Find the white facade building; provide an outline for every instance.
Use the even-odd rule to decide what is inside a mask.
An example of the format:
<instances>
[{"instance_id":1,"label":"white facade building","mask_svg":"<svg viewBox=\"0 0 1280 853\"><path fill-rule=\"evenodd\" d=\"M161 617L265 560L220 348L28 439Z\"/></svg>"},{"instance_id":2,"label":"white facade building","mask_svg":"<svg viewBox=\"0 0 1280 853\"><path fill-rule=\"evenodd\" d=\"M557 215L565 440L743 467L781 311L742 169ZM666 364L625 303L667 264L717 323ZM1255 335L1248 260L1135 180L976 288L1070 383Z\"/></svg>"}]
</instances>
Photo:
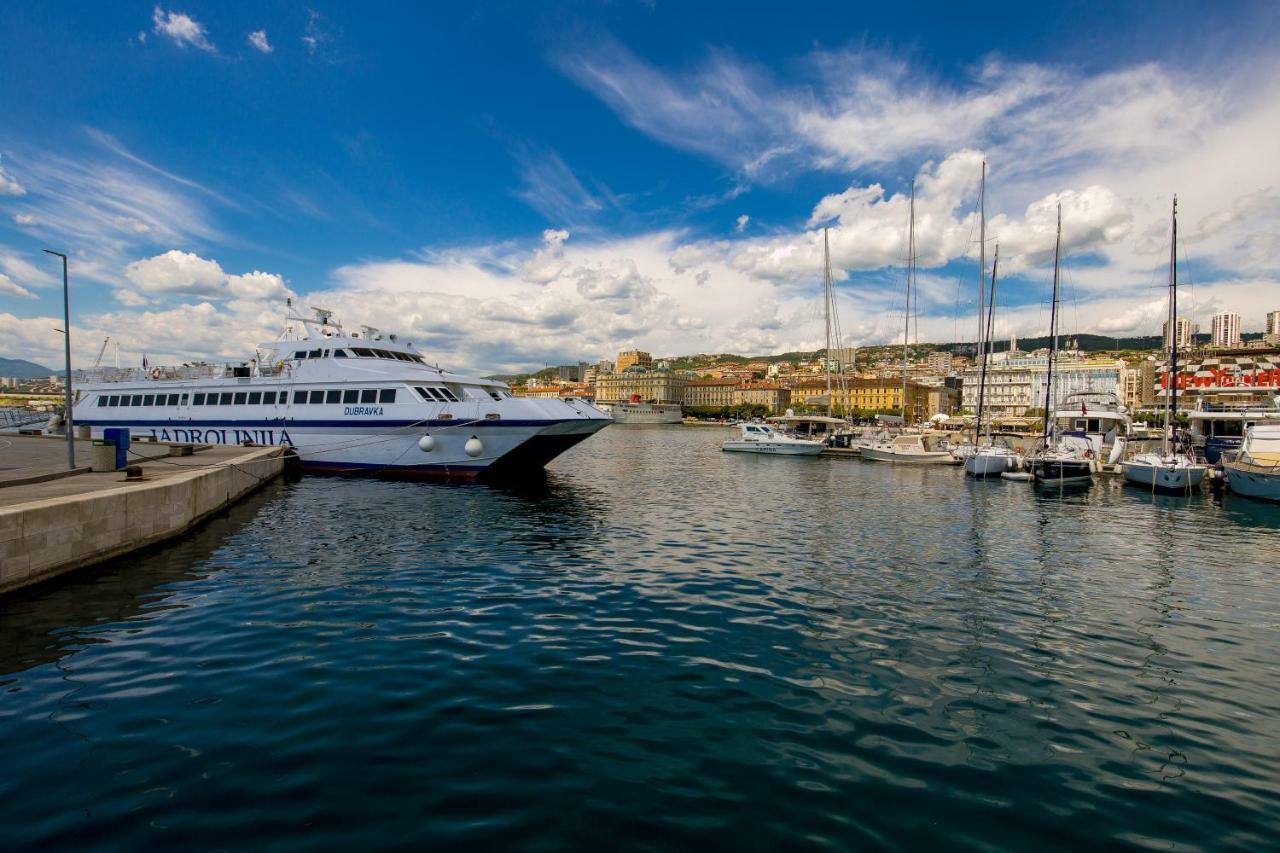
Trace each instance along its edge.
<instances>
[{"instance_id":1,"label":"white facade building","mask_svg":"<svg viewBox=\"0 0 1280 853\"><path fill-rule=\"evenodd\" d=\"M1187 349L1193 346L1193 333L1191 321L1186 318L1178 318L1176 325L1176 344L1179 349ZM1167 351L1170 345L1170 337L1168 320L1162 326L1163 332L1164 347Z\"/></svg>"},{"instance_id":2,"label":"white facade building","mask_svg":"<svg viewBox=\"0 0 1280 853\"><path fill-rule=\"evenodd\" d=\"M1025 415L1028 409L1039 409L1044 406L1048 361L1046 355L1034 356L1021 355L996 364L988 364L986 405L994 416L1016 417ZM1071 393L1112 393L1122 397L1124 390L1124 362L1116 360L1089 360L1060 356L1055 365L1053 405ZM979 372L975 366L964 373L962 408L972 412L977 411Z\"/></svg>"},{"instance_id":3,"label":"white facade building","mask_svg":"<svg viewBox=\"0 0 1280 853\"><path fill-rule=\"evenodd\" d=\"M1212 345L1218 347L1238 346L1241 342L1241 319L1239 313L1219 313L1212 316Z\"/></svg>"}]
</instances>

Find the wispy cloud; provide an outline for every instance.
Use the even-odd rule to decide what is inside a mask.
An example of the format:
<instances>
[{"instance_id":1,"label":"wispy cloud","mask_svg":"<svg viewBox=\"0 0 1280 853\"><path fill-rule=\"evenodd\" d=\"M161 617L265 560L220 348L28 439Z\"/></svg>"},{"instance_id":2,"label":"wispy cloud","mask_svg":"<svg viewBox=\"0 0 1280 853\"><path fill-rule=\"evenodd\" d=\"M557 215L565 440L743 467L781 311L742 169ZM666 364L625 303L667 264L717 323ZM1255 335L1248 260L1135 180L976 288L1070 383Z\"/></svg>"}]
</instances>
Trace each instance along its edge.
<instances>
[{"instance_id":1,"label":"wispy cloud","mask_svg":"<svg viewBox=\"0 0 1280 853\"><path fill-rule=\"evenodd\" d=\"M25 195L26 189L12 176L5 169L1 160L0 162L0 196L20 196Z\"/></svg>"},{"instance_id":2,"label":"wispy cloud","mask_svg":"<svg viewBox=\"0 0 1280 853\"><path fill-rule=\"evenodd\" d=\"M4 273L0 273L0 295L15 296L30 299L39 299L35 294L17 284Z\"/></svg>"},{"instance_id":3,"label":"wispy cloud","mask_svg":"<svg viewBox=\"0 0 1280 853\"><path fill-rule=\"evenodd\" d=\"M265 30L257 30L249 33L247 37L248 43L255 49L264 54L268 54L272 53L274 49L269 42Z\"/></svg>"},{"instance_id":4,"label":"wispy cloud","mask_svg":"<svg viewBox=\"0 0 1280 853\"><path fill-rule=\"evenodd\" d=\"M162 10L158 5L153 8L153 32L169 39L175 44L184 48L189 46L205 52L217 53L216 46L209 40L206 28L186 13Z\"/></svg>"},{"instance_id":5,"label":"wispy cloud","mask_svg":"<svg viewBox=\"0 0 1280 853\"><path fill-rule=\"evenodd\" d=\"M555 150L521 143L515 147L513 154L520 168L520 186L515 192L516 196L556 225L575 226L589 222L606 207L608 196L591 192Z\"/></svg>"}]
</instances>

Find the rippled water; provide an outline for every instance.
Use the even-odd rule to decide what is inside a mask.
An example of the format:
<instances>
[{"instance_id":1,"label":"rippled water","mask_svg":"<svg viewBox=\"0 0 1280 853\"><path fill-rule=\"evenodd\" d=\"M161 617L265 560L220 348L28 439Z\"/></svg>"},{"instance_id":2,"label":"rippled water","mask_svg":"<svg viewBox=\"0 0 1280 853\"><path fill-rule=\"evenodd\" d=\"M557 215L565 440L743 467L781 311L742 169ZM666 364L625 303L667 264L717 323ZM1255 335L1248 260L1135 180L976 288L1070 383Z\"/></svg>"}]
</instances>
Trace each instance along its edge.
<instances>
[{"instance_id":1,"label":"rippled water","mask_svg":"<svg viewBox=\"0 0 1280 853\"><path fill-rule=\"evenodd\" d=\"M1157 498L1109 480L1083 496L1039 497L1023 483L966 481L958 471L719 453L720 429L608 429L553 464L545 485L524 490L311 478L270 487L186 541L72 583L0 604L0 836L10 848L443 847L537 849L810 849L916 845L1037 849L1107 843L1183 849L1270 846L1280 829L1280 510L1238 498Z\"/></svg>"}]
</instances>

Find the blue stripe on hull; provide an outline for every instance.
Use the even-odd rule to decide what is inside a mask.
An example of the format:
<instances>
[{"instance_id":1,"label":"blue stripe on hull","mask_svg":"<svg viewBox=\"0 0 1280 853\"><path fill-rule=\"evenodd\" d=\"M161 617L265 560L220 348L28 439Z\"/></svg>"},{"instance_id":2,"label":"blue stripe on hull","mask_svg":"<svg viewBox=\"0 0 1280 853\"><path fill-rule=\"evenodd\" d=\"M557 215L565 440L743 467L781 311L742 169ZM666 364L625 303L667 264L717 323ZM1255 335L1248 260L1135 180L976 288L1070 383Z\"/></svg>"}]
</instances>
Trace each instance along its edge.
<instances>
[{"instance_id":1,"label":"blue stripe on hull","mask_svg":"<svg viewBox=\"0 0 1280 853\"><path fill-rule=\"evenodd\" d=\"M469 427L514 427L551 426L566 423L601 422L605 419L587 418L533 420L463 419L439 420L375 420L369 419L311 420L278 419L256 420L111 420L77 416L73 420L78 425L109 427L172 428L289 428L399 428L404 427L445 428L465 425Z\"/></svg>"},{"instance_id":2,"label":"blue stripe on hull","mask_svg":"<svg viewBox=\"0 0 1280 853\"><path fill-rule=\"evenodd\" d=\"M308 460L304 458L301 463L301 467L304 472L318 474L375 476L381 478L426 479L475 479L487 467L482 465L390 465L366 463L343 463Z\"/></svg>"}]
</instances>

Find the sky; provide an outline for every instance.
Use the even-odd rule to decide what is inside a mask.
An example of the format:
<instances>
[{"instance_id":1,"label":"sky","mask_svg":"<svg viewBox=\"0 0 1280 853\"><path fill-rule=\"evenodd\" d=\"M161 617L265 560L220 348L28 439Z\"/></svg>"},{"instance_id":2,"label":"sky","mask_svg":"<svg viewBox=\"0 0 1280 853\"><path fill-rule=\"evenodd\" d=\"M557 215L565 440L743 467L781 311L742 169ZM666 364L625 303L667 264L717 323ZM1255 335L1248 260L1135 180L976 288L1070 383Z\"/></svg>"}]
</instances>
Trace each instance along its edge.
<instances>
[{"instance_id":1,"label":"sky","mask_svg":"<svg viewBox=\"0 0 1280 853\"><path fill-rule=\"evenodd\" d=\"M1118 336L1158 333L1165 315L1172 195L1179 199L1180 310L1207 331L1213 312L1237 311L1252 332L1280 305L1280 10L1276 3L938 4L840 4L824 9L757 3L591 2L414 4L276 3L5 3L0 38L0 355L62 364L61 266L44 248L70 255L73 362L88 367L109 335L124 363L244 359L285 327L286 301L332 309L350 329L362 324L403 335L429 358L459 371L514 372L605 357L634 346L662 355L719 352L762 354L822 346L823 229L827 228L843 344L902 342L909 194L914 183L918 282L910 340L971 341L977 333L979 184L986 160L986 268L999 256L995 333L1027 337L1047 331L1056 210L1063 210L1062 330Z\"/></svg>"}]
</instances>

